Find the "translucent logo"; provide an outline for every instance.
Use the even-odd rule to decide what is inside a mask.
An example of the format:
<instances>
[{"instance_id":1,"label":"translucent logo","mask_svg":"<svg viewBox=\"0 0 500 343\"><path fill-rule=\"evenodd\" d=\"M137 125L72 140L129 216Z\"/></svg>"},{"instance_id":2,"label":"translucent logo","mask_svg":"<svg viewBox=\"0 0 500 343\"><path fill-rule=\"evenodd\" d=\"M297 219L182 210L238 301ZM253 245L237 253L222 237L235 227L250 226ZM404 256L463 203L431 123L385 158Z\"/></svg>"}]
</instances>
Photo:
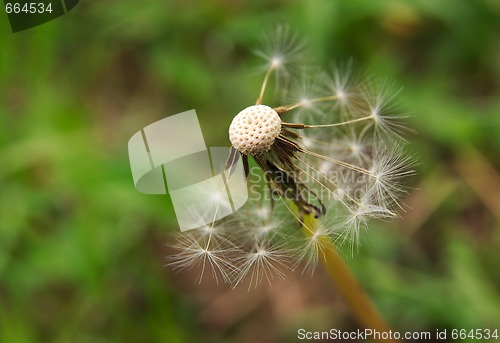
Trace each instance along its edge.
<instances>
[{"instance_id":1,"label":"translucent logo","mask_svg":"<svg viewBox=\"0 0 500 343\"><path fill-rule=\"evenodd\" d=\"M170 194L181 232L208 225L231 214L240 208L246 202L248 195L243 165L237 154L230 154L230 148L224 147L206 147L195 109L165 118L147 126L132 136L128 144L129 156L132 174L136 189L140 192L150 194Z\"/></svg>"}]
</instances>

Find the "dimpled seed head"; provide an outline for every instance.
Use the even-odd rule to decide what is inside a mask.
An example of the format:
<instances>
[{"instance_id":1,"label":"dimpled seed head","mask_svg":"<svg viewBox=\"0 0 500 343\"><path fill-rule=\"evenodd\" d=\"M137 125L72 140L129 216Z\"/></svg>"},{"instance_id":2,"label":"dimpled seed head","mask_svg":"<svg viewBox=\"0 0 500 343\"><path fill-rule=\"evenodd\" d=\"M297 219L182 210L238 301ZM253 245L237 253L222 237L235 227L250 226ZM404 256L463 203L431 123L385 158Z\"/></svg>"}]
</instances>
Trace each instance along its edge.
<instances>
[{"instance_id":1,"label":"dimpled seed head","mask_svg":"<svg viewBox=\"0 0 500 343\"><path fill-rule=\"evenodd\" d=\"M246 108L235 116L229 128L229 137L233 147L243 154L255 156L263 153L269 150L281 131L281 120L277 112L268 106L262 105L255 105Z\"/></svg>"}]
</instances>

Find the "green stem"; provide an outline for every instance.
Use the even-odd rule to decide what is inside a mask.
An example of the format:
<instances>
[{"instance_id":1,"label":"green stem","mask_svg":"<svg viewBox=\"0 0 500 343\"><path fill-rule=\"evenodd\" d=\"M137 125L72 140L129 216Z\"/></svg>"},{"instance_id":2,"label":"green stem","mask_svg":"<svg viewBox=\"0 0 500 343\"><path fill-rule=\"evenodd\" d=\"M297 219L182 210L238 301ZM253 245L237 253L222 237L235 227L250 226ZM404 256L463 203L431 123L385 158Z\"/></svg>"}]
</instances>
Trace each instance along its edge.
<instances>
[{"instance_id":1,"label":"green stem","mask_svg":"<svg viewBox=\"0 0 500 343\"><path fill-rule=\"evenodd\" d=\"M376 309L368 295L364 290L337 251L335 247L327 237L321 237L321 244L323 251L322 262L332 280L335 284L338 290L350 308L354 316L357 320L364 328L371 329L381 332L389 332L390 328ZM316 219L310 215L304 217L304 223L303 230L304 234L310 236L314 234L317 223ZM399 342L396 340L387 339L379 341L386 342Z\"/></svg>"}]
</instances>

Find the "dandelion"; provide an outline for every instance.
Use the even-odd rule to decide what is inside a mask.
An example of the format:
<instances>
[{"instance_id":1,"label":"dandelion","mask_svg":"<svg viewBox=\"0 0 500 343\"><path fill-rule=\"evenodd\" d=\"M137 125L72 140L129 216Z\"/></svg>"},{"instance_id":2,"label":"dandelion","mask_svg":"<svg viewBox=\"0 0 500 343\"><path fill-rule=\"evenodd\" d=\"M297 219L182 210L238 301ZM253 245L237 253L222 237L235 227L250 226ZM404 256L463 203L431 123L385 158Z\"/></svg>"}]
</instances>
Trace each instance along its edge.
<instances>
[{"instance_id":1,"label":"dandelion","mask_svg":"<svg viewBox=\"0 0 500 343\"><path fill-rule=\"evenodd\" d=\"M353 68L351 63L334 66L328 73L320 72L313 68L301 68L300 72L293 74L292 67L304 46L287 27L279 27L272 37L266 37L267 51L257 53L266 60L262 85L254 104L246 106L234 117L229 127L229 139L232 146L226 167L227 177L231 177L231 167L240 157L249 182L260 177L265 185L234 215L188 234L179 240L178 252L171 263L175 268L191 268L195 265L201 266L202 277L207 267L211 267L213 276L235 286L248 279L251 287L264 280L284 279L286 270L299 268L311 275L317 264L329 254L332 244L356 247L360 244L360 235L372 218L385 220L396 217L403 207L399 199L407 191L401 179L412 174L413 159L403 154L404 115L396 114L395 98L398 92L392 92L390 85L363 79ZM273 76L290 81L286 91L281 92L281 99L268 99L266 92L269 81Z\"/></svg>"}]
</instances>

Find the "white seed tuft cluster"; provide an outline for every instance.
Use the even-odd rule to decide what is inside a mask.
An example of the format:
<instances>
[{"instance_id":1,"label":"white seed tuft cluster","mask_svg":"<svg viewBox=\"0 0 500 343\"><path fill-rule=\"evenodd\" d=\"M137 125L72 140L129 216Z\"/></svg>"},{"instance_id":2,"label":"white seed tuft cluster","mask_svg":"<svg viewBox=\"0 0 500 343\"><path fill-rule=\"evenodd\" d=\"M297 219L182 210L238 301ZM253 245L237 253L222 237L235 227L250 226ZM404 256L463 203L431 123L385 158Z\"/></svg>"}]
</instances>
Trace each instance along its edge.
<instances>
[{"instance_id":1,"label":"white seed tuft cluster","mask_svg":"<svg viewBox=\"0 0 500 343\"><path fill-rule=\"evenodd\" d=\"M312 274L320 260L330 266L332 261L326 252L336 245L350 245L352 255L360 240L360 233L366 230L369 220L377 218L385 221L398 216L399 209L404 208L398 199L408 191L401 179L413 174L413 159L403 153L401 134L406 130L401 116L394 113L394 94L387 84L361 79L363 75L354 71L350 63L325 73L311 68L303 69L308 73L294 73L299 78L288 78L291 82L282 82L302 61L295 55L301 52L303 45L287 27L278 27L263 51L257 53L266 60L266 70L256 105L245 108L235 116L229 128L229 137L234 149L246 157L253 157L265 176L265 184L255 177L247 179L248 185L242 189L251 192L243 208L232 213L230 200L225 195L227 185L232 196L236 194L233 185L225 182L216 189L208 189L201 196L211 200L212 209L202 206L188 209L194 224L210 215L212 222L201 228L181 233L173 245L177 252L168 257L170 266L179 270L199 271L199 283L207 275L235 286L247 283L249 288L263 281L274 282L300 266L304 268L302 274ZM261 104L271 73L276 81L277 94L287 94L285 102L275 104L288 123L282 121L276 110ZM279 143L288 139L305 148L298 151ZM233 214L219 221L221 212Z\"/></svg>"},{"instance_id":2,"label":"white seed tuft cluster","mask_svg":"<svg viewBox=\"0 0 500 343\"><path fill-rule=\"evenodd\" d=\"M243 154L255 156L263 153L269 150L278 136L281 130L281 120L277 112L268 106L262 105L256 105L245 108L234 117L229 129L229 137L233 147Z\"/></svg>"}]
</instances>

